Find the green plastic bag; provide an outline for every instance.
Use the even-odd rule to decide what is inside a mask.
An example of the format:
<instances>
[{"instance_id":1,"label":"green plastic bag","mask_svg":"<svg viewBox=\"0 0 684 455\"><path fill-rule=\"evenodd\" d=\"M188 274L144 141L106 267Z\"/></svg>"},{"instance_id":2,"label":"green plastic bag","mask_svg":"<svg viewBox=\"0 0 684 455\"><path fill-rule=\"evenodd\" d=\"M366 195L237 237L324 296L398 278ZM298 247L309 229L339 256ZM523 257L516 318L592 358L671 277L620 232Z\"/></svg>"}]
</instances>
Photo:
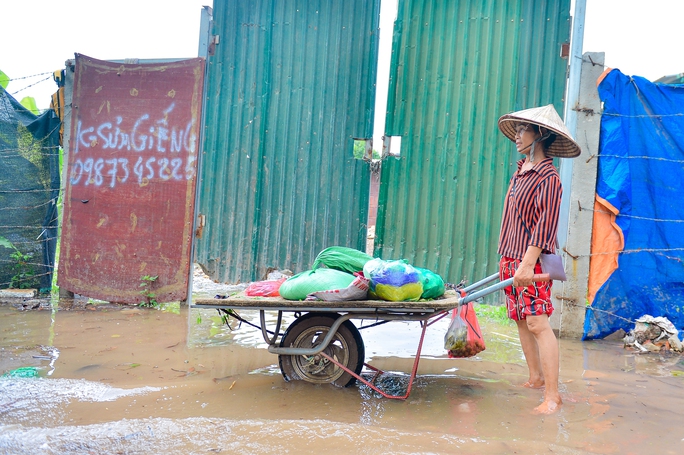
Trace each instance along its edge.
<instances>
[{"instance_id":1,"label":"green plastic bag","mask_svg":"<svg viewBox=\"0 0 684 455\"><path fill-rule=\"evenodd\" d=\"M319 269L306 271L293 276L284 282L279 289L280 296L288 300L305 300L308 295L315 292L347 288L355 278L352 274L329 268L321 268Z\"/></svg>"},{"instance_id":2,"label":"green plastic bag","mask_svg":"<svg viewBox=\"0 0 684 455\"><path fill-rule=\"evenodd\" d=\"M3 377L18 378L33 378L38 377L38 367L21 367L14 370L9 371L2 375Z\"/></svg>"},{"instance_id":3,"label":"green plastic bag","mask_svg":"<svg viewBox=\"0 0 684 455\"><path fill-rule=\"evenodd\" d=\"M445 285L443 279L437 274L427 269L417 267L413 267L419 272L423 286L423 292L420 299L433 299L442 296L445 291Z\"/></svg>"},{"instance_id":4,"label":"green plastic bag","mask_svg":"<svg viewBox=\"0 0 684 455\"><path fill-rule=\"evenodd\" d=\"M359 272L363 270L364 265L373 258L365 253L352 248L337 246L332 246L321 251L316 258L311 269L316 270L322 265L329 268L351 273Z\"/></svg>"}]
</instances>

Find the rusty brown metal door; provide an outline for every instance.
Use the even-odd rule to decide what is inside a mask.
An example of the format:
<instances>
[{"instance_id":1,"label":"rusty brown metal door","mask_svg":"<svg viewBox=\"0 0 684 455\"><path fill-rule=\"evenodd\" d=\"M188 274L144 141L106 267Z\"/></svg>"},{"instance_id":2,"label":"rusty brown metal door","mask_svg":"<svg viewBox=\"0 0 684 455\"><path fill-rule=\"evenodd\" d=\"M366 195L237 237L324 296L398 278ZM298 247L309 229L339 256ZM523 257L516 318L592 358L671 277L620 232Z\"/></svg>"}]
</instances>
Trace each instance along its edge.
<instances>
[{"instance_id":1,"label":"rusty brown metal door","mask_svg":"<svg viewBox=\"0 0 684 455\"><path fill-rule=\"evenodd\" d=\"M190 266L202 95L205 63L201 58L149 64L125 64L101 61L77 53L75 65L70 148L68 155L64 196L64 208L58 277L59 286L80 295L113 302L138 303L143 300L140 291L144 276L157 277L150 289L158 302L182 300L186 298Z\"/></svg>"}]
</instances>

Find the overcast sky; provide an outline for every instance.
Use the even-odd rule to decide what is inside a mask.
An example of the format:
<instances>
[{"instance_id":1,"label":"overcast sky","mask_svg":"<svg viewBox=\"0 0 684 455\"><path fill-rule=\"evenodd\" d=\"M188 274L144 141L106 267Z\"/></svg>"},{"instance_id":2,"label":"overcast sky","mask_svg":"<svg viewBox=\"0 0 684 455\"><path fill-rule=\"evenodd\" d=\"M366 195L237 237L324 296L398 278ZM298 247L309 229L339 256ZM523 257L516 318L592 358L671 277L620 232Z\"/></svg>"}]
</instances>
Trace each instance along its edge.
<instances>
[{"instance_id":1,"label":"overcast sky","mask_svg":"<svg viewBox=\"0 0 684 455\"><path fill-rule=\"evenodd\" d=\"M684 0L587 0L583 52L606 52L606 66L619 69L624 74L641 76L653 81L663 76L684 73L684 55L679 50L683 24Z\"/></svg>"},{"instance_id":2,"label":"overcast sky","mask_svg":"<svg viewBox=\"0 0 684 455\"><path fill-rule=\"evenodd\" d=\"M7 90L19 100L25 96L34 96L39 108L48 108L50 96L57 88L48 73L34 77L29 77L63 68L66 60L73 58L75 51L101 60L131 58L189 58L197 56L200 17L202 5L211 5L213 0L119 0L111 2L86 0L5 0L2 5L2 25L0 29L0 67L12 80ZM684 72L684 58L678 50L681 34L684 0L587 0L583 51L605 52L607 65L630 75L638 75L653 80L663 76ZM394 13L392 5L396 0L384 0L384 9ZM386 30L391 26L393 18L381 20L381 26ZM378 98L385 99L386 87L379 87ZM574 15L574 2L569 13Z\"/></svg>"},{"instance_id":3,"label":"overcast sky","mask_svg":"<svg viewBox=\"0 0 684 455\"><path fill-rule=\"evenodd\" d=\"M198 55L199 30L202 5L212 5L213 0L120 0L112 1L90 0L3 0L0 9L2 20L0 31L0 69L12 79L7 89L19 101L25 96L33 96L39 108L48 108L50 101L50 96L57 88L50 74L23 79L19 79L64 68L66 60L74 58L74 54L78 53L102 60L111 60L129 58L192 58ZM37 85L23 89L32 83Z\"/></svg>"}]
</instances>

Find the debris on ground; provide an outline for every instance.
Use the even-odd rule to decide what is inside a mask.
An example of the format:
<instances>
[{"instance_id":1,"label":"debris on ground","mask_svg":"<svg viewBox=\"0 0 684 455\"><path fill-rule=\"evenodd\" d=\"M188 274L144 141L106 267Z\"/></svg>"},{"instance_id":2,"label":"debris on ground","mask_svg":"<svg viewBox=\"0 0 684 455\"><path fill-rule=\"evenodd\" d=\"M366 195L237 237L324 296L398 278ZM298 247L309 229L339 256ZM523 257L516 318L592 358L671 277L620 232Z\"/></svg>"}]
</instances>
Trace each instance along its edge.
<instances>
[{"instance_id":1,"label":"debris on ground","mask_svg":"<svg viewBox=\"0 0 684 455\"><path fill-rule=\"evenodd\" d=\"M651 352L668 351L681 352L684 348L678 336L678 331L672 323L665 317L655 317L648 315L644 315L635 321L635 327L627 333L623 340L625 347L633 348L641 352Z\"/></svg>"}]
</instances>

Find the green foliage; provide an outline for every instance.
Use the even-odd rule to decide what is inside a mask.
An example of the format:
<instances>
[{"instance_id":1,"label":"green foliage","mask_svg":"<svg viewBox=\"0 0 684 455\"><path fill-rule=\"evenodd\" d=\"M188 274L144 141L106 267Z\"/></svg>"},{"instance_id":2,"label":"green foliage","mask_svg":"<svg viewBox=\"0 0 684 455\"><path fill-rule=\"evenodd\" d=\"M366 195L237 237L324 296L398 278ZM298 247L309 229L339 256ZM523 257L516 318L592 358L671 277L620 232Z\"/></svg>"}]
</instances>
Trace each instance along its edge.
<instances>
[{"instance_id":1,"label":"green foliage","mask_svg":"<svg viewBox=\"0 0 684 455\"><path fill-rule=\"evenodd\" d=\"M40 178L41 183L46 189L51 187L50 177L49 162L43 150L43 144L41 140L37 140L25 125L19 124L17 128L17 142L19 155L31 162L37 169L36 175Z\"/></svg>"},{"instance_id":2,"label":"green foliage","mask_svg":"<svg viewBox=\"0 0 684 455\"><path fill-rule=\"evenodd\" d=\"M57 266L53 268L52 281L52 285L51 294L59 294L59 287L57 284L58 270ZM64 152L63 148L59 146L59 169L60 175L62 175ZM57 206L59 213L63 213L63 193L64 192L60 191L57 201ZM55 265L59 264L59 261L61 249L61 242L58 241L56 244L55 255ZM58 230L57 239L61 238L61 221L58 226Z\"/></svg>"},{"instance_id":3,"label":"green foliage","mask_svg":"<svg viewBox=\"0 0 684 455\"><path fill-rule=\"evenodd\" d=\"M23 253L17 249L10 254L10 258L16 262L12 265L12 269L15 274L11 278L10 287L16 289L28 289L37 287L38 283L35 277L35 272L29 261L32 259L32 253Z\"/></svg>"},{"instance_id":4,"label":"green foliage","mask_svg":"<svg viewBox=\"0 0 684 455\"><path fill-rule=\"evenodd\" d=\"M354 141L354 143L353 154L355 159L363 159L363 158L365 151L365 145L364 141Z\"/></svg>"},{"instance_id":5,"label":"green foliage","mask_svg":"<svg viewBox=\"0 0 684 455\"><path fill-rule=\"evenodd\" d=\"M138 305L144 307L155 307L159 305L156 299L156 294L152 290L152 285L158 280L158 276L143 275L145 276L141 276L141 282L139 286L142 288L139 293L146 299Z\"/></svg>"},{"instance_id":6,"label":"green foliage","mask_svg":"<svg viewBox=\"0 0 684 455\"><path fill-rule=\"evenodd\" d=\"M35 99L32 97L24 97L20 102L20 104L35 115L39 115L40 111L37 106Z\"/></svg>"},{"instance_id":7,"label":"green foliage","mask_svg":"<svg viewBox=\"0 0 684 455\"><path fill-rule=\"evenodd\" d=\"M224 325L227 324L226 319L226 315L222 315L218 316L214 316L210 317L211 323L209 330L209 336L214 337L219 334L223 333L224 329Z\"/></svg>"},{"instance_id":8,"label":"green foliage","mask_svg":"<svg viewBox=\"0 0 684 455\"><path fill-rule=\"evenodd\" d=\"M512 325L515 323L509 318L508 318L506 306L502 305L475 304L474 307L477 317L483 319L487 320L494 321L502 325Z\"/></svg>"},{"instance_id":9,"label":"green foliage","mask_svg":"<svg viewBox=\"0 0 684 455\"><path fill-rule=\"evenodd\" d=\"M1 88L6 89L9 83L10 79L4 72L0 70L0 87L3 87Z\"/></svg>"},{"instance_id":10,"label":"green foliage","mask_svg":"<svg viewBox=\"0 0 684 455\"><path fill-rule=\"evenodd\" d=\"M13 250L9 256L14 262L11 267L13 272L15 273L10 280L10 288L17 289L29 289L38 287L39 284L35 275L35 271L30 262L33 256L33 253L23 253L10 241L4 237L0 236L0 246Z\"/></svg>"},{"instance_id":11,"label":"green foliage","mask_svg":"<svg viewBox=\"0 0 684 455\"><path fill-rule=\"evenodd\" d=\"M355 140L354 142L353 155L355 159L362 160L364 156L365 152L365 141L359 140ZM372 158L377 160L381 158L380 154L377 150L373 150L373 154Z\"/></svg>"},{"instance_id":12,"label":"green foliage","mask_svg":"<svg viewBox=\"0 0 684 455\"><path fill-rule=\"evenodd\" d=\"M0 237L0 246L10 249L16 249L16 247L7 239L1 236Z\"/></svg>"}]
</instances>

